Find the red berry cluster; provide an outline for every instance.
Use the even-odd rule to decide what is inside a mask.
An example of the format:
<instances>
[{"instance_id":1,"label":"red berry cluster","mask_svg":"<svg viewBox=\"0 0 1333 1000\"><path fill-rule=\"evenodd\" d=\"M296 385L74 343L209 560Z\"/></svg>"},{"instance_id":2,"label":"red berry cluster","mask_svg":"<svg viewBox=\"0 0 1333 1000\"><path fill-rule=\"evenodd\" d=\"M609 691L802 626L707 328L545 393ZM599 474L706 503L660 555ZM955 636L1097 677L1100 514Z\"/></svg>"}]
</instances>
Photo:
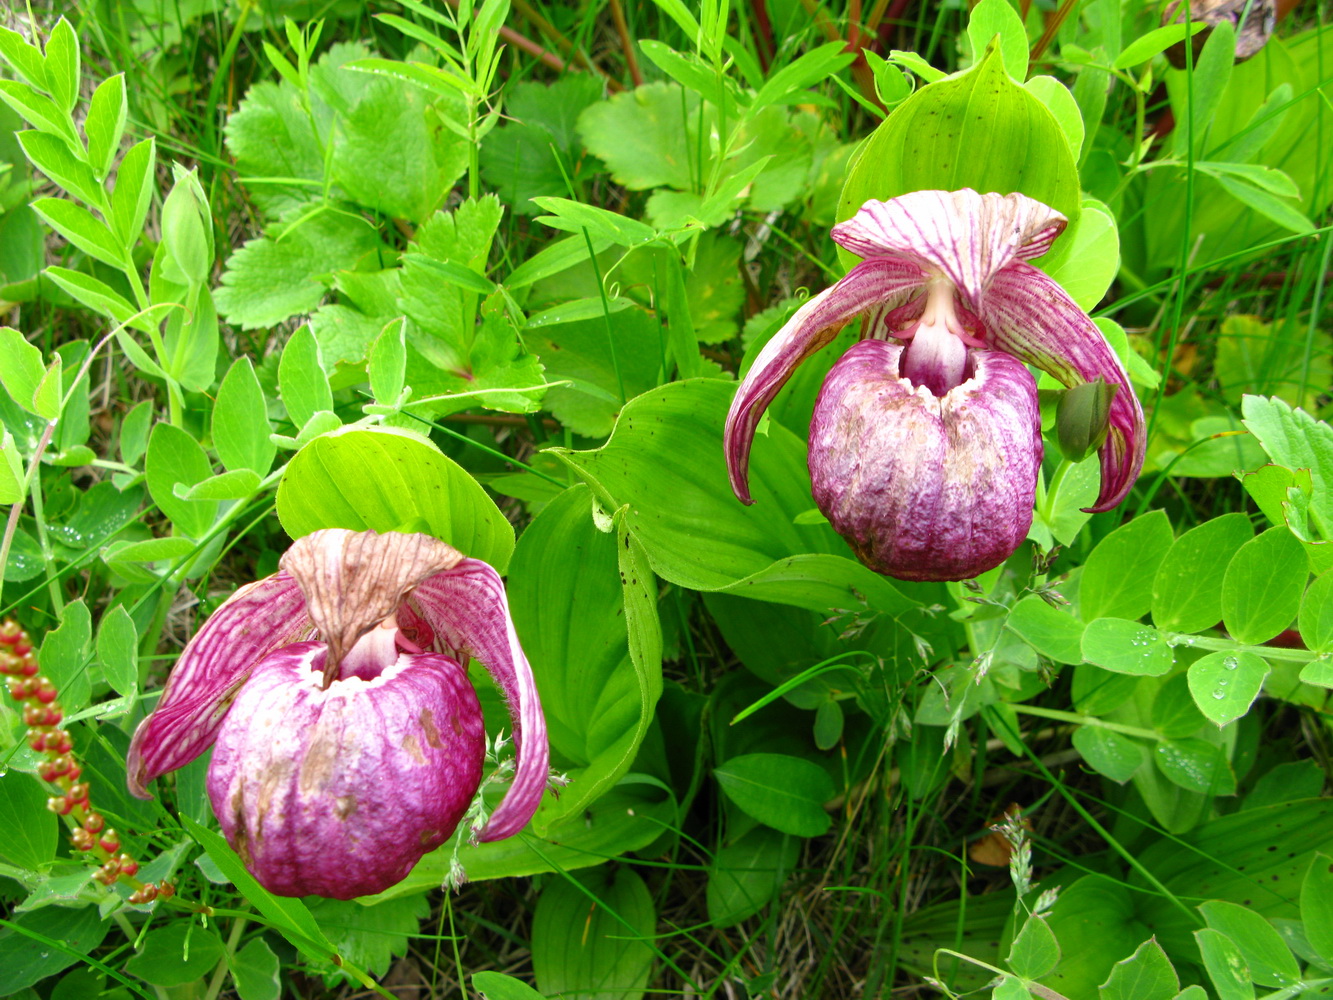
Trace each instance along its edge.
<instances>
[{"instance_id":1,"label":"red berry cluster","mask_svg":"<svg viewBox=\"0 0 1333 1000\"><path fill-rule=\"evenodd\" d=\"M141 884L134 878L139 870L138 862L122 851L119 836L91 806L88 783L79 781L82 770L73 753L73 745L68 733L58 727L64 717L55 686L47 677L40 675L38 662L28 635L14 620L6 619L0 625L0 673L8 676L8 692L21 705L30 748L46 756L37 765L38 777L51 784L54 795L47 800L48 809L67 818L72 825L71 843L77 849L103 861L93 877L108 887L123 876L137 887L129 899L133 903L145 903L174 895L174 887L169 882Z\"/></svg>"}]
</instances>

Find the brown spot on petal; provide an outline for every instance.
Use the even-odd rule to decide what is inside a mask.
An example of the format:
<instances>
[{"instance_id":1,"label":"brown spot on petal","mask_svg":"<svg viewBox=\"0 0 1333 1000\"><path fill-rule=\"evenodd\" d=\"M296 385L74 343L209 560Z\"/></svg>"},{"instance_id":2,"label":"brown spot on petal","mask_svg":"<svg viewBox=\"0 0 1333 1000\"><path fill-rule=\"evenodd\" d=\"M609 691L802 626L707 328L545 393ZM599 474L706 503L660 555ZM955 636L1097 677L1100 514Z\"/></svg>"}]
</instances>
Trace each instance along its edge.
<instances>
[{"instance_id":1,"label":"brown spot on petal","mask_svg":"<svg viewBox=\"0 0 1333 1000\"><path fill-rule=\"evenodd\" d=\"M440 738L439 730L434 723L432 710L424 707L419 715L418 720L424 732L428 745L437 749L443 748L443 743Z\"/></svg>"},{"instance_id":2,"label":"brown spot on petal","mask_svg":"<svg viewBox=\"0 0 1333 1000\"><path fill-rule=\"evenodd\" d=\"M335 812L339 821L344 821L357 811L358 805L356 799L352 796L341 796L336 798L335 808Z\"/></svg>"},{"instance_id":3,"label":"brown spot on petal","mask_svg":"<svg viewBox=\"0 0 1333 1000\"><path fill-rule=\"evenodd\" d=\"M308 749L300 766L299 789L305 795L320 791L328 785L334 775L338 756L338 741L335 734L327 727L321 725L316 727L311 737ZM279 775L278 780L286 779L286 775ZM265 784L270 780L266 775Z\"/></svg>"},{"instance_id":4,"label":"brown spot on petal","mask_svg":"<svg viewBox=\"0 0 1333 1000\"><path fill-rule=\"evenodd\" d=\"M463 728L460 717L454 714L451 718L451 726L457 736L461 737L463 734Z\"/></svg>"},{"instance_id":5,"label":"brown spot on petal","mask_svg":"<svg viewBox=\"0 0 1333 1000\"><path fill-rule=\"evenodd\" d=\"M442 842L445 838L439 830L427 828L421 831L419 835L419 839L422 845L428 848L432 848Z\"/></svg>"},{"instance_id":6,"label":"brown spot on petal","mask_svg":"<svg viewBox=\"0 0 1333 1000\"><path fill-rule=\"evenodd\" d=\"M402 746L412 758L414 762L424 766L427 762L420 749L420 745L415 736L409 734L403 738Z\"/></svg>"}]
</instances>

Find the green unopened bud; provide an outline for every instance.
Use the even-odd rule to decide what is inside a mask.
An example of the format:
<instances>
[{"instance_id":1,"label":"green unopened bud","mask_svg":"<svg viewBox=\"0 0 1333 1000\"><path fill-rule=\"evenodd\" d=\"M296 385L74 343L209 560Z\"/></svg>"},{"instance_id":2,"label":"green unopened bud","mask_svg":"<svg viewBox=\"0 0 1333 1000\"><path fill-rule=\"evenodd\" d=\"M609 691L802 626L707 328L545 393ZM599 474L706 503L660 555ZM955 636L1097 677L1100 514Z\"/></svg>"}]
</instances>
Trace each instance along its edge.
<instances>
[{"instance_id":1,"label":"green unopened bud","mask_svg":"<svg viewBox=\"0 0 1333 1000\"><path fill-rule=\"evenodd\" d=\"M1068 461L1078 462L1100 447L1108 435L1110 409L1119 387L1097 379L1071 388L1065 392L1057 405L1056 422L1057 439L1061 452Z\"/></svg>"}]
</instances>

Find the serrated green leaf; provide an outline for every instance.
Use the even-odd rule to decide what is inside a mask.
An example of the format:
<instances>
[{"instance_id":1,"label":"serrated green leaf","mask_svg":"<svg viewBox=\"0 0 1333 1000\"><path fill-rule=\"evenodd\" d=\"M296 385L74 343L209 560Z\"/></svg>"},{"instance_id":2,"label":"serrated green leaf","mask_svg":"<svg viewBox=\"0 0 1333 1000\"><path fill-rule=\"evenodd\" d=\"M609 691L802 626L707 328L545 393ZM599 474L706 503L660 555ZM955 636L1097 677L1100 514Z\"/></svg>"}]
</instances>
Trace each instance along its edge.
<instances>
[{"instance_id":1,"label":"serrated green leaf","mask_svg":"<svg viewBox=\"0 0 1333 1000\"><path fill-rule=\"evenodd\" d=\"M361 258L374 251L378 243L377 233L365 220L329 209L304 217L284 217L275 230L257 239L251 240L229 258L214 300L220 313L230 322L247 329L271 326L313 309L324 296L336 270L353 269Z\"/></svg>"}]
</instances>

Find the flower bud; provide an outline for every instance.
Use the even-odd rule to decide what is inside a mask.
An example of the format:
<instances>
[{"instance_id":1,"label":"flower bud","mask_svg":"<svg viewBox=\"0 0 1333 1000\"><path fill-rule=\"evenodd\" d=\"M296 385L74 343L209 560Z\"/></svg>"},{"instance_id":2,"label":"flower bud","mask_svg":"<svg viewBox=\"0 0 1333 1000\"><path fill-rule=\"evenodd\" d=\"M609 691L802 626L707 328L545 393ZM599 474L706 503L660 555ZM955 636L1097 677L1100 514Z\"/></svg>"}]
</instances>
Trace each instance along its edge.
<instances>
[{"instance_id":1,"label":"flower bud","mask_svg":"<svg viewBox=\"0 0 1333 1000\"><path fill-rule=\"evenodd\" d=\"M68 815L71 811L73 807L73 803L65 796L49 798L47 802L47 809L60 815Z\"/></svg>"},{"instance_id":2,"label":"flower bud","mask_svg":"<svg viewBox=\"0 0 1333 1000\"><path fill-rule=\"evenodd\" d=\"M122 853L116 858L119 868L120 874L131 877L138 873L139 867L138 863L126 854Z\"/></svg>"},{"instance_id":3,"label":"flower bud","mask_svg":"<svg viewBox=\"0 0 1333 1000\"><path fill-rule=\"evenodd\" d=\"M118 834L114 829L107 829L98 842L102 848L110 854L114 854L119 850L121 845Z\"/></svg>"},{"instance_id":4,"label":"flower bud","mask_svg":"<svg viewBox=\"0 0 1333 1000\"><path fill-rule=\"evenodd\" d=\"M1059 447L1065 459L1071 462L1080 462L1103 444L1109 432L1111 406L1119 388L1099 378L1076 386L1064 392L1057 405L1056 430Z\"/></svg>"},{"instance_id":5,"label":"flower bud","mask_svg":"<svg viewBox=\"0 0 1333 1000\"><path fill-rule=\"evenodd\" d=\"M48 679L44 677L37 678L37 684L34 696L41 702L49 705L56 700L57 690L53 683Z\"/></svg>"},{"instance_id":6,"label":"flower bud","mask_svg":"<svg viewBox=\"0 0 1333 1000\"><path fill-rule=\"evenodd\" d=\"M83 824L83 829L93 834L100 832L103 828L105 824L105 820L99 813L91 812L85 818Z\"/></svg>"},{"instance_id":7,"label":"flower bud","mask_svg":"<svg viewBox=\"0 0 1333 1000\"><path fill-rule=\"evenodd\" d=\"M71 842L75 848L81 851L88 851L92 849L96 842L93 834L82 827L76 827L71 832Z\"/></svg>"}]
</instances>

